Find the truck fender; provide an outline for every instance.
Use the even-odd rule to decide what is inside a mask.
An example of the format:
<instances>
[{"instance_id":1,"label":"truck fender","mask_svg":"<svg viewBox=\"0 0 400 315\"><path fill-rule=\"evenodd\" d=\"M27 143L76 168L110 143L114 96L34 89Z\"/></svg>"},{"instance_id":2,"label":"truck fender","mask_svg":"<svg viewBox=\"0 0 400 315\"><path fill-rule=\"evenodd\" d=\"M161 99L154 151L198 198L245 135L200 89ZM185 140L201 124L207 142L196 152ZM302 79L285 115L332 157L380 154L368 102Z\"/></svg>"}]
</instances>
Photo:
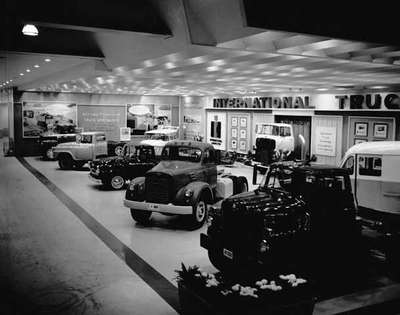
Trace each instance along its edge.
<instances>
[{"instance_id":1,"label":"truck fender","mask_svg":"<svg viewBox=\"0 0 400 315\"><path fill-rule=\"evenodd\" d=\"M54 152L55 154L55 158L58 160L60 156L67 155L71 156L71 158L75 161L77 160L74 154L70 151L66 150L67 151Z\"/></svg>"},{"instance_id":2,"label":"truck fender","mask_svg":"<svg viewBox=\"0 0 400 315\"><path fill-rule=\"evenodd\" d=\"M175 199L177 202L177 204L188 204L185 200L185 194L186 190L190 190L189 189L193 191L193 195L191 196L190 203L192 205L197 201L201 194L205 194L206 201L210 204L213 203L214 198L212 190L208 183L203 182L199 181L195 181L188 184L184 187L179 190L177 194Z\"/></svg>"}]
</instances>

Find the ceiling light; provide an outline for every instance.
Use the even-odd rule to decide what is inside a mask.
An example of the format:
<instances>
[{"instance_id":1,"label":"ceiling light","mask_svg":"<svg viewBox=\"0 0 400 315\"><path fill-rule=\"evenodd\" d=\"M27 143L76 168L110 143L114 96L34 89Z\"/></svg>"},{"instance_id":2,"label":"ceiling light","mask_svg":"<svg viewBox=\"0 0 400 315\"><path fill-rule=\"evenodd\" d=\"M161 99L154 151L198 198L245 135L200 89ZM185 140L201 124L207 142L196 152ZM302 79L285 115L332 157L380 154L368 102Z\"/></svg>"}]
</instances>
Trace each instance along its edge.
<instances>
[{"instance_id":1,"label":"ceiling light","mask_svg":"<svg viewBox=\"0 0 400 315\"><path fill-rule=\"evenodd\" d=\"M21 73L20 72L20 76L23 76L25 74Z\"/></svg>"},{"instance_id":2,"label":"ceiling light","mask_svg":"<svg viewBox=\"0 0 400 315\"><path fill-rule=\"evenodd\" d=\"M12 82L14 80L10 79L9 82Z\"/></svg>"},{"instance_id":3,"label":"ceiling light","mask_svg":"<svg viewBox=\"0 0 400 315\"><path fill-rule=\"evenodd\" d=\"M37 65L34 65L35 68L39 68L40 66L36 64Z\"/></svg>"},{"instance_id":4,"label":"ceiling light","mask_svg":"<svg viewBox=\"0 0 400 315\"><path fill-rule=\"evenodd\" d=\"M52 60L49 58L44 59L45 62L50 62Z\"/></svg>"},{"instance_id":5,"label":"ceiling light","mask_svg":"<svg viewBox=\"0 0 400 315\"><path fill-rule=\"evenodd\" d=\"M26 72L30 73L28 72L32 71L30 69L26 69Z\"/></svg>"},{"instance_id":6,"label":"ceiling light","mask_svg":"<svg viewBox=\"0 0 400 315\"><path fill-rule=\"evenodd\" d=\"M27 24L23 26L22 32L23 34L29 36L37 36L39 32L36 26L32 24Z\"/></svg>"},{"instance_id":7,"label":"ceiling light","mask_svg":"<svg viewBox=\"0 0 400 315\"><path fill-rule=\"evenodd\" d=\"M380 89L387 88L387 86L372 86L369 88L374 89Z\"/></svg>"}]
</instances>

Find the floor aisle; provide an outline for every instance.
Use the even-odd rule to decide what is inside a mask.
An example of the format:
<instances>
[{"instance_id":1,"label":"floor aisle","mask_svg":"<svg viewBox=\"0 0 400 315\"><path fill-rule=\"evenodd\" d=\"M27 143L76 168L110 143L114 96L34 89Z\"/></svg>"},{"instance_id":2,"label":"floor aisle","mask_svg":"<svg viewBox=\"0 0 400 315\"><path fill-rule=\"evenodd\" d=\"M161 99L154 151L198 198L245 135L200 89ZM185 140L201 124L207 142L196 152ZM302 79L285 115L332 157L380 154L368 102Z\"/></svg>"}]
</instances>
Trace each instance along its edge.
<instances>
[{"instance_id":1,"label":"floor aisle","mask_svg":"<svg viewBox=\"0 0 400 315\"><path fill-rule=\"evenodd\" d=\"M0 303L0 314L177 314L174 310L131 270L72 214L65 206L15 159L16 158L0 158L0 284L2 291Z\"/></svg>"}]
</instances>

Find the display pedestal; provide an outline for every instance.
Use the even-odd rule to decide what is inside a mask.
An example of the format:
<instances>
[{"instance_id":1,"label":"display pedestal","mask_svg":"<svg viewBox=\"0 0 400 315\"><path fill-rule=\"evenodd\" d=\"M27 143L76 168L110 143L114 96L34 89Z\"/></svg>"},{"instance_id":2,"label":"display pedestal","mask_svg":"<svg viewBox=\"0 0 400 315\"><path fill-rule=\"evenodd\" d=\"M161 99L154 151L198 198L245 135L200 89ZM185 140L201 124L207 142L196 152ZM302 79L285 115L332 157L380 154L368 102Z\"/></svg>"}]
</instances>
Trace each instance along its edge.
<instances>
[{"instance_id":1,"label":"display pedestal","mask_svg":"<svg viewBox=\"0 0 400 315\"><path fill-rule=\"evenodd\" d=\"M180 304L181 304L182 314L189 315L237 315L241 314L258 315L266 314L273 315L312 315L316 298L312 297L305 299L297 300L293 302L288 301L286 304L283 300L281 303L262 303L259 301L255 301L255 303L243 303L233 300L229 302L215 297L213 299L199 293L195 288L189 287L180 281L178 284Z\"/></svg>"}]
</instances>

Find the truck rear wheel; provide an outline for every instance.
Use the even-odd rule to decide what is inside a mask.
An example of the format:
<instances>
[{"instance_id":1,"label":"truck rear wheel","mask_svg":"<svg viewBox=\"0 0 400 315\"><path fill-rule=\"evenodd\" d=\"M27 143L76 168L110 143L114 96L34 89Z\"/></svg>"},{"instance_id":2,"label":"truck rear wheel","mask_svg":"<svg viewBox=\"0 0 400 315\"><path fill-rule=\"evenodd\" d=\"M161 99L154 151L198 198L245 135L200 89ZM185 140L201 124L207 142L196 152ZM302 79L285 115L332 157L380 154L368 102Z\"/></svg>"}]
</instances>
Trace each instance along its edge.
<instances>
[{"instance_id":1,"label":"truck rear wheel","mask_svg":"<svg viewBox=\"0 0 400 315\"><path fill-rule=\"evenodd\" d=\"M147 211L134 209L130 208L132 218L137 222L144 225L149 223L152 212L151 211Z\"/></svg>"},{"instance_id":2,"label":"truck rear wheel","mask_svg":"<svg viewBox=\"0 0 400 315\"><path fill-rule=\"evenodd\" d=\"M193 207L192 219L191 220L195 228L198 228L202 226L206 220L207 216L207 204L206 200L202 194L199 199L197 201L192 207Z\"/></svg>"},{"instance_id":3,"label":"truck rear wheel","mask_svg":"<svg viewBox=\"0 0 400 315\"><path fill-rule=\"evenodd\" d=\"M65 170L70 170L73 168L74 162L71 156L67 154L66 154L59 157L58 162L60 169Z\"/></svg>"},{"instance_id":4,"label":"truck rear wheel","mask_svg":"<svg viewBox=\"0 0 400 315\"><path fill-rule=\"evenodd\" d=\"M81 169L86 162L87 161L77 161L75 162L75 166L77 169Z\"/></svg>"}]
</instances>

